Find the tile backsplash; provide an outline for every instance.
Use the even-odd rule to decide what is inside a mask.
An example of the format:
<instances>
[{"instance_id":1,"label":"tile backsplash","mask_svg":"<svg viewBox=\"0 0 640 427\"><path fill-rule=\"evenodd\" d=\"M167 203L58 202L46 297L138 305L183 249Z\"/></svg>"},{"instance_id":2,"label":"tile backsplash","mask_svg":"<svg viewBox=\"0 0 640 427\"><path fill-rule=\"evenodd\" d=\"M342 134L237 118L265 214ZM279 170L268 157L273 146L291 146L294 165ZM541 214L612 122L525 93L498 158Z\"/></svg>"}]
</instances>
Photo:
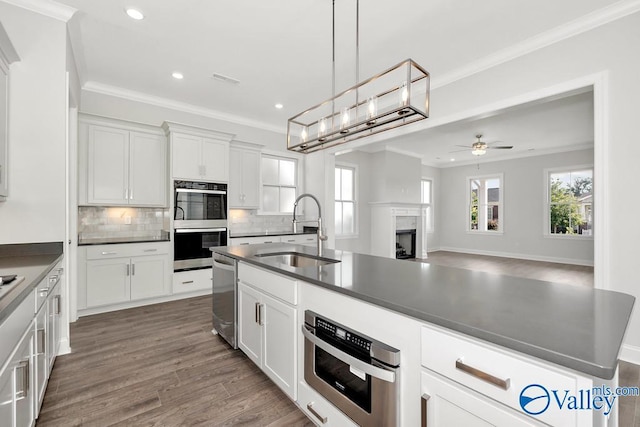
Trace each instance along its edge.
<instances>
[{"instance_id":1,"label":"tile backsplash","mask_svg":"<svg viewBox=\"0 0 640 427\"><path fill-rule=\"evenodd\" d=\"M161 234L161 231L169 231L169 209L157 208L115 207L105 207L83 206L78 208L78 232L80 237L88 239L99 238L130 237L153 237Z\"/></svg>"},{"instance_id":2,"label":"tile backsplash","mask_svg":"<svg viewBox=\"0 0 640 427\"><path fill-rule=\"evenodd\" d=\"M292 215L258 215L256 210L231 209L229 215L229 226L231 235L236 234L256 232L284 232L292 230ZM312 222L306 225L313 225ZM304 218L298 217L302 220Z\"/></svg>"}]
</instances>

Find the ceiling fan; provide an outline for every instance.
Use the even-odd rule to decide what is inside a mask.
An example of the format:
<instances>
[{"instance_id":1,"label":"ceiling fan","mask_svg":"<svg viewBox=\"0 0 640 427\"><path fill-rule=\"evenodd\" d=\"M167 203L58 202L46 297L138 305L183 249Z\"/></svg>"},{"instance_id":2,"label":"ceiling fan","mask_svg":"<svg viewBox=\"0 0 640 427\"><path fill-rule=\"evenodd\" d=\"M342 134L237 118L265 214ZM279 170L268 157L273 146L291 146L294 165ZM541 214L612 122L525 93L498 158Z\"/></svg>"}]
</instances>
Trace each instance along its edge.
<instances>
[{"instance_id":1,"label":"ceiling fan","mask_svg":"<svg viewBox=\"0 0 640 427\"><path fill-rule=\"evenodd\" d=\"M514 147L511 145L492 145L493 143L487 143L481 140L482 134L475 135L477 141L470 145L472 146L464 145L456 145L456 146L465 148L465 150L459 150L451 151L450 153L466 151L471 147L471 153L477 156L481 156L485 154L487 149L511 149Z\"/></svg>"}]
</instances>

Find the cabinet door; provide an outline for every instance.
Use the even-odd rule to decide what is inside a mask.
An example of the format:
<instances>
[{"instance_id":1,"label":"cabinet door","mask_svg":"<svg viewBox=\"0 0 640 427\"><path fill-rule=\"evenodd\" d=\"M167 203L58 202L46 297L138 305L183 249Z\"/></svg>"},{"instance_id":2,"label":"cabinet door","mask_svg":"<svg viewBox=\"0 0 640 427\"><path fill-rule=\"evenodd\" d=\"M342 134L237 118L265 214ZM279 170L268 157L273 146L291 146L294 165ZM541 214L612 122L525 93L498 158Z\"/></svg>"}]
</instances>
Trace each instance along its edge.
<instances>
[{"instance_id":1,"label":"cabinet door","mask_svg":"<svg viewBox=\"0 0 640 427\"><path fill-rule=\"evenodd\" d=\"M261 300L260 299L261 294L257 291L240 282L238 286L238 322L239 326L238 335L238 345L244 352L256 365L260 366L261 361L262 343L262 327L258 321Z\"/></svg>"},{"instance_id":2,"label":"cabinet door","mask_svg":"<svg viewBox=\"0 0 640 427\"><path fill-rule=\"evenodd\" d=\"M183 134L172 134L172 159L173 163L172 176L175 178L191 179L202 180L202 164L201 160L202 144L202 138Z\"/></svg>"},{"instance_id":3,"label":"cabinet door","mask_svg":"<svg viewBox=\"0 0 640 427\"><path fill-rule=\"evenodd\" d=\"M517 413L513 410L471 390L459 384L450 381L430 371L423 370L421 376L421 384L423 396L422 414L426 419L426 425L435 426L457 426L478 427L501 426L509 427L542 426L543 424L523 415Z\"/></svg>"},{"instance_id":4,"label":"cabinet door","mask_svg":"<svg viewBox=\"0 0 640 427\"><path fill-rule=\"evenodd\" d=\"M259 199L260 189L260 153L256 151L244 150L242 157L242 180L243 204L245 208L259 208L260 203Z\"/></svg>"},{"instance_id":5,"label":"cabinet door","mask_svg":"<svg viewBox=\"0 0 640 427\"><path fill-rule=\"evenodd\" d=\"M91 125L89 129L88 154L88 204L128 204L129 159L129 131Z\"/></svg>"},{"instance_id":6,"label":"cabinet door","mask_svg":"<svg viewBox=\"0 0 640 427\"><path fill-rule=\"evenodd\" d=\"M243 208L243 150L235 148L231 148L229 154L230 159L229 166L228 204L230 208Z\"/></svg>"},{"instance_id":7,"label":"cabinet door","mask_svg":"<svg viewBox=\"0 0 640 427\"><path fill-rule=\"evenodd\" d=\"M129 204L140 206L166 206L166 138L159 135L132 132L130 138L130 161L129 184Z\"/></svg>"},{"instance_id":8,"label":"cabinet door","mask_svg":"<svg viewBox=\"0 0 640 427\"><path fill-rule=\"evenodd\" d=\"M263 327L264 331L263 346L263 371L295 401L296 397L296 372L297 366L296 359L296 309L269 296L262 294L263 307Z\"/></svg>"},{"instance_id":9,"label":"cabinet door","mask_svg":"<svg viewBox=\"0 0 640 427\"><path fill-rule=\"evenodd\" d=\"M129 277L130 269L129 258L117 258L113 259L88 261L86 266L87 272L86 294L87 302L87 308L123 302L130 300L130 294Z\"/></svg>"},{"instance_id":10,"label":"cabinet door","mask_svg":"<svg viewBox=\"0 0 640 427\"><path fill-rule=\"evenodd\" d=\"M167 279L168 256L160 256L154 256L136 257L131 259L131 300L149 298L168 294L168 286Z\"/></svg>"},{"instance_id":11,"label":"cabinet door","mask_svg":"<svg viewBox=\"0 0 640 427\"><path fill-rule=\"evenodd\" d=\"M48 360L47 355L47 336L48 320L49 304L44 304L41 308L36 317L35 324L34 355L35 375L35 413L37 414L43 398L46 387L47 379L49 371L47 364Z\"/></svg>"},{"instance_id":12,"label":"cabinet door","mask_svg":"<svg viewBox=\"0 0 640 427\"><path fill-rule=\"evenodd\" d=\"M18 350L13 359L14 385L15 413L15 427L31 427L35 421L34 412L34 392L32 352L33 336L33 331L31 328L30 331L24 338L19 346Z\"/></svg>"},{"instance_id":13,"label":"cabinet door","mask_svg":"<svg viewBox=\"0 0 640 427\"><path fill-rule=\"evenodd\" d=\"M62 305L61 296L61 286L59 282L50 294L47 300L48 310L47 344L48 372L50 372L52 368L59 349L60 333L60 321Z\"/></svg>"},{"instance_id":14,"label":"cabinet door","mask_svg":"<svg viewBox=\"0 0 640 427\"><path fill-rule=\"evenodd\" d=\"M229 151L228 143L224 141L218 141L213 139L205 138L202 141L202 155L203 177L206 181L221 182L228 182L229 178L228 166L229 162Z\"/></svg>"}]
</instances>

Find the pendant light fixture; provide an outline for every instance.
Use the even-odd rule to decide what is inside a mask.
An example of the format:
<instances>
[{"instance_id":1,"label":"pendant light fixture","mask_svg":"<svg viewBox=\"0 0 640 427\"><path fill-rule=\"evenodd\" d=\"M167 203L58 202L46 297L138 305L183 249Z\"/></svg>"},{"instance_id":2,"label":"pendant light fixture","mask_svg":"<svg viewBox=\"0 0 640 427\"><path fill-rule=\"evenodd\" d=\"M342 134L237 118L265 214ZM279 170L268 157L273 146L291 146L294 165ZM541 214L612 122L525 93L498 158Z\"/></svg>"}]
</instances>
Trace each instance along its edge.
<instances>
[{"instance_id":1,"label":"pendant light fixture","mask_svg":"<svg viewBox=\"0 0 640 427\"><path fill-rule=\"evenodd\" d=\"M335 90L335 0L332 0L333 9L332 30L332 85L333 97L290 118L287 125L287 150L305 153L317 151L376 134L428 118L429 109L430 74L410 58L361 82L359 82L359 0L356 1L356 85L336 95Z\"/></svg>"}]
</instances>

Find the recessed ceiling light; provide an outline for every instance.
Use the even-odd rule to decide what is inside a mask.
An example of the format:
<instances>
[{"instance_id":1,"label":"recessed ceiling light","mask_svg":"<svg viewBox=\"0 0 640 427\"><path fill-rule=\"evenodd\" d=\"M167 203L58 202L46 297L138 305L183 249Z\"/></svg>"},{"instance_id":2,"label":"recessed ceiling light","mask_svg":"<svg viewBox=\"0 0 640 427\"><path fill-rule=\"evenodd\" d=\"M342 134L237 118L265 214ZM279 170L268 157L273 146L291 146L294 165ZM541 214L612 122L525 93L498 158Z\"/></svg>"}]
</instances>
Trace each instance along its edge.
<instances>
[{"instance_id":1,"label":"recessed ceiling light","mask_svg":"<svg viewBox=\"0 0 640 427\"><path fill-rule=\"evenodd\" d=\"M450 161L453 162L455 161L455 158L450 158Z\"/></svg>"},{"instance_id":2,"label":"recessed ceiling light","mask_svg":"<svg viewBox=\"0 0 640 427\"><path fill-rule=\"evenodd\" d=\"M172 72L172 77L174 77L176 79L180 80L184 78L183 74L179 72L174 72L173 74Z\"/></svg>"},{"instance_id":3,"label":"recessed ceiling light","mask_svg":"<svg viewBox=\"0 0 640 427\"><path fill-rule=\"evenodd\" d=\"M140 20L144 19L144 15L139 10L131 8L127 8L129 9L126 9L126 12L129 17L135 20Z\"/></svg>"},{"instance_id":4,"label":"recessed ceiling light","mask_svg":"<svg viewBox=\"0 0 640 427\"><path fill-rule=\"evenodd\" d=\"M275 108L277 109L281 109L283 108L283 104L279 103L277 103L276 105L275 103Z\"/></svg>"}]
</instances>

